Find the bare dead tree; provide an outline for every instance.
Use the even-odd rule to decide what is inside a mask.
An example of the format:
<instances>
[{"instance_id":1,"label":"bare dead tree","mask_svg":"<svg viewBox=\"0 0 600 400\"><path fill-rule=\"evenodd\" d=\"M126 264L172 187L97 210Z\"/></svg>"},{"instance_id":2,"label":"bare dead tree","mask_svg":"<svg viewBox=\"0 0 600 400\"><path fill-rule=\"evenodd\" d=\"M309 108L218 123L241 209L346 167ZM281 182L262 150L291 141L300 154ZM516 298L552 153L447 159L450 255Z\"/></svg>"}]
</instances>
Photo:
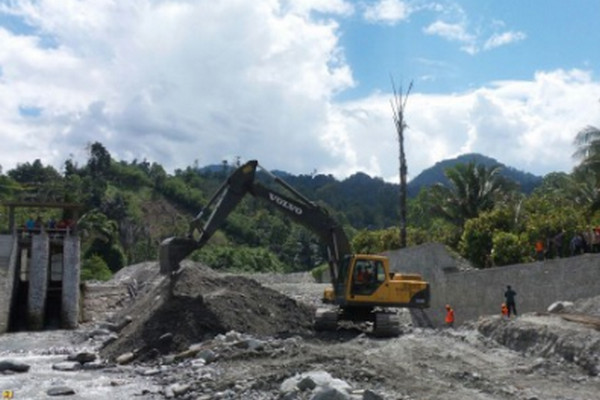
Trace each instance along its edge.
<instances>
[{"instance_id":1,"label":"bare dead tree","mask_svg":"<svg viewBox=\"0 0 600 400\"><path fill-rule=\"evenodd\" d=\"M406 209L407 185L407 166L404 147L404 132L407 127L404 116L404 113L408 97L414 83L411 81L407 90L404 94L401 86L397 91L393 78L392 79L393 98L391 104L393 113L393 117L399 144L399 163L400 185L399 201L400 221L400 248L406 248L406 227L407 213Z\"/></svg>"}]
</instances>

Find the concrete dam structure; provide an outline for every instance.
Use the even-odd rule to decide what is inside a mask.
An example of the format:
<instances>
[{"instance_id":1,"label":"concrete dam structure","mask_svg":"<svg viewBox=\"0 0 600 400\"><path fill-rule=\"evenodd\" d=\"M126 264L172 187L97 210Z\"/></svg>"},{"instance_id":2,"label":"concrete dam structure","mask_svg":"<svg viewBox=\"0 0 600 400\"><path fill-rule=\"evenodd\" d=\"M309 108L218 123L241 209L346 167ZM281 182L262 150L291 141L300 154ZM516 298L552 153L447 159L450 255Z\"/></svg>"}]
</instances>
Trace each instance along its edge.
<instances>
[{"instance_id":1,"label":"concrete dam structure","mask_svg":"<svg viewBox=\"0 0 600 400\"><path fill-rule=\"evenodd\" d=\"M42 228L33 230L17 229L12 225L11 234L0 234L0 334L11 331L54 329L72 329L77 327L80 313L80 239L74 231L69 229L48 229Z\"/></svg>"}]
</instances>

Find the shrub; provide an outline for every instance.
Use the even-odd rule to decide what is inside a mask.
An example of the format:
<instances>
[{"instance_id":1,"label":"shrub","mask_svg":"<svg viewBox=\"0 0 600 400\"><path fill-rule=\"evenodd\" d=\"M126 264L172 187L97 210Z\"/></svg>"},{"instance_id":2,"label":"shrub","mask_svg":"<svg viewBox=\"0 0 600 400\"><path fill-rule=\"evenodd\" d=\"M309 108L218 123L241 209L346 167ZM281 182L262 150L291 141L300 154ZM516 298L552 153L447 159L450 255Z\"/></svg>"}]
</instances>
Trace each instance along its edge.
<instances>
[{"instance_id":1,"label":"shrub","mask_svg":"<svg viewBox=\"0 0 600 400\"><path fill-rule=\"evenodd\" d=\"M498 266L516 264L531 261L529 258L527 253L528 243L527 239L512 233L504 232L496 232L493 236L492 260L494 264Z\"/></svg>"},{"instance_id":2,"label":"shrub","mask_svg":"<svg viewBox=\"0 0 600 400\"><path fill-rule=\"evenodd\" d=\"M253 248L242 246L235 247L227 246L212 246L205 247L201 250L194 252L191 257L195 261L202 262L214 269L221 270L247 272L282 272L286 269L283 264L274 254L263 248Z\"/></svg>"},{"instance_id":3,"label":"shrub","mask_svg":"<svg viewBox=\"0 0 600 400\"><path fill-rule=\"evenodd\" d=\"M106 263L100 256L96 255L92 255L91 257L83 260L80 277L82 281L89 280L94 280L105 281L109 280L112 276L112 274Z\"/></svg>"},{"instance_id":4,"label":"shrub","mask_svg":"<svg viewBox=\"0 0 600 400\"><path fill-rule=\"evenodd\" d=\"M327 272L329 271L329 264L325 263L311 270L311 274L317 283L318 282L323 283L323 275Z\"/></svg>"}]
</instances>

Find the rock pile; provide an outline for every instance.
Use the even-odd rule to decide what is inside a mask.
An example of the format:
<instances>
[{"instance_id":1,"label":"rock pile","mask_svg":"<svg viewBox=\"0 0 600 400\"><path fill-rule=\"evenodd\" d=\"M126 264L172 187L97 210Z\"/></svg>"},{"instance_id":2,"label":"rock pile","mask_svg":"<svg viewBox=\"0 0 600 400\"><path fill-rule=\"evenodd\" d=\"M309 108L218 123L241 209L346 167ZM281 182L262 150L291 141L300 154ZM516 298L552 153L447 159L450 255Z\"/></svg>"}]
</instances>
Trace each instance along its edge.
<instances>
[{"instance_id":1,"label":"rock pile","mask_svg":"<svg viewBox=\"0 0 600 400\"><path fill-rule=\"evenodd\" d=\"M316 369L296 373L292 375L283 368L263 368L270 362L276 363L278 358L296 354L311 352L304 344L304 339L296 336L283 339L267 338L261 339L234 331L230 331L225 334L220 334L209 340L191 345L185 350L175 354L171 354L155 359L153 365L148 363L135 367L138 374L152 378L159 389L155 392L145 394L163 396L167 398L187 398L200 400L219 399L232 399L339 400L384 400L383 396L372 390L357 388L346 381L335 377L325 370ZM228 366L241 361L263 367L245 374L232 373ZM290 365L290 369L297 367Z\"/></svg>"},{"instance_id":2,"label":"rock pile","mask_svg":"<svg viewBox=\"0 0 600 400\"><path fill-rule=\"evenodd\" d=\"M102 351L103 358L114 359L126 353L133 353L131 359L151 359L157 355L185 349L190 345L233 330L261 336L278 336L310 333L314 309L261 285L257 281L239 276L221 275L209 270L188 264L169 280L167 279L137 298L116 317L116 321L122 321L129 316L131 320L119 333L117 338L113 336L109 343Z\"/></svg>"}]
</instances>

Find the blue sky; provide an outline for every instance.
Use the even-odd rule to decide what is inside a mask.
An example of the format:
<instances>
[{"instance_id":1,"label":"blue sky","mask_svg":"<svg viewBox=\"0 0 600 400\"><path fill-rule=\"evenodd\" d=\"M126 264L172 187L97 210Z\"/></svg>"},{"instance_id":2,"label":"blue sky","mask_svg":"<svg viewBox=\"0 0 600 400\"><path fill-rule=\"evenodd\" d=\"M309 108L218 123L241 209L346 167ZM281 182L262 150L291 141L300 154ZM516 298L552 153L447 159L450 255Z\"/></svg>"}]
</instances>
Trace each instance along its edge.
<instances>
[{"instance_id":1,"label":"blue sky","mask_svg":"<svg viewBox=\"0 0 600 400\"><path fill-rule=\"evenodd\" d=\"M447 5L444 14L427 6L429 2L406 2L402 4L414 4L415 11L407 11L405 18L392 21L367 21L363 18L357 17L342 21L340 43L346 50L345 54L360 85L343 93L340 97L349 98L368 95L371 90L389 90L390 76L407 81L414 80L416 90L423 93L439 93L460 92L486 85L495 80L531 79L536 71L579 68L597 71L600 63L599 38L597 19L600 15L600 2L589 0L566 2L558 0L540 1L502 1L472 0L468 1L436 3Z\"/></svg>"},{"instance_id":2,"label":"blue sky","mask_svg":"<svg viewBox=\"0 0 600 400\"><path fill-rule=\"evenodd\" d=\"M398 147L390 103L393 97L391 79L404 89L414 82L407 104L405 141L409 179L438 161L471 152L483 153L507 165L540 175L573 169L573 137L587 125L600 126L600 2L596 0L465 1L337 0L133 0L121 3L109 0L14 1L0 0L0 162L4 171L37 158L60 169L68 157L80 163L87 161L86 146L95 141L102 142L116 159L157 161L170 171L197 163L201 165L256 158L266 168L284 170L297 174L330 173L341 179L359 171L391 181L398 181Z\"/></svg>"}]
</instances>

